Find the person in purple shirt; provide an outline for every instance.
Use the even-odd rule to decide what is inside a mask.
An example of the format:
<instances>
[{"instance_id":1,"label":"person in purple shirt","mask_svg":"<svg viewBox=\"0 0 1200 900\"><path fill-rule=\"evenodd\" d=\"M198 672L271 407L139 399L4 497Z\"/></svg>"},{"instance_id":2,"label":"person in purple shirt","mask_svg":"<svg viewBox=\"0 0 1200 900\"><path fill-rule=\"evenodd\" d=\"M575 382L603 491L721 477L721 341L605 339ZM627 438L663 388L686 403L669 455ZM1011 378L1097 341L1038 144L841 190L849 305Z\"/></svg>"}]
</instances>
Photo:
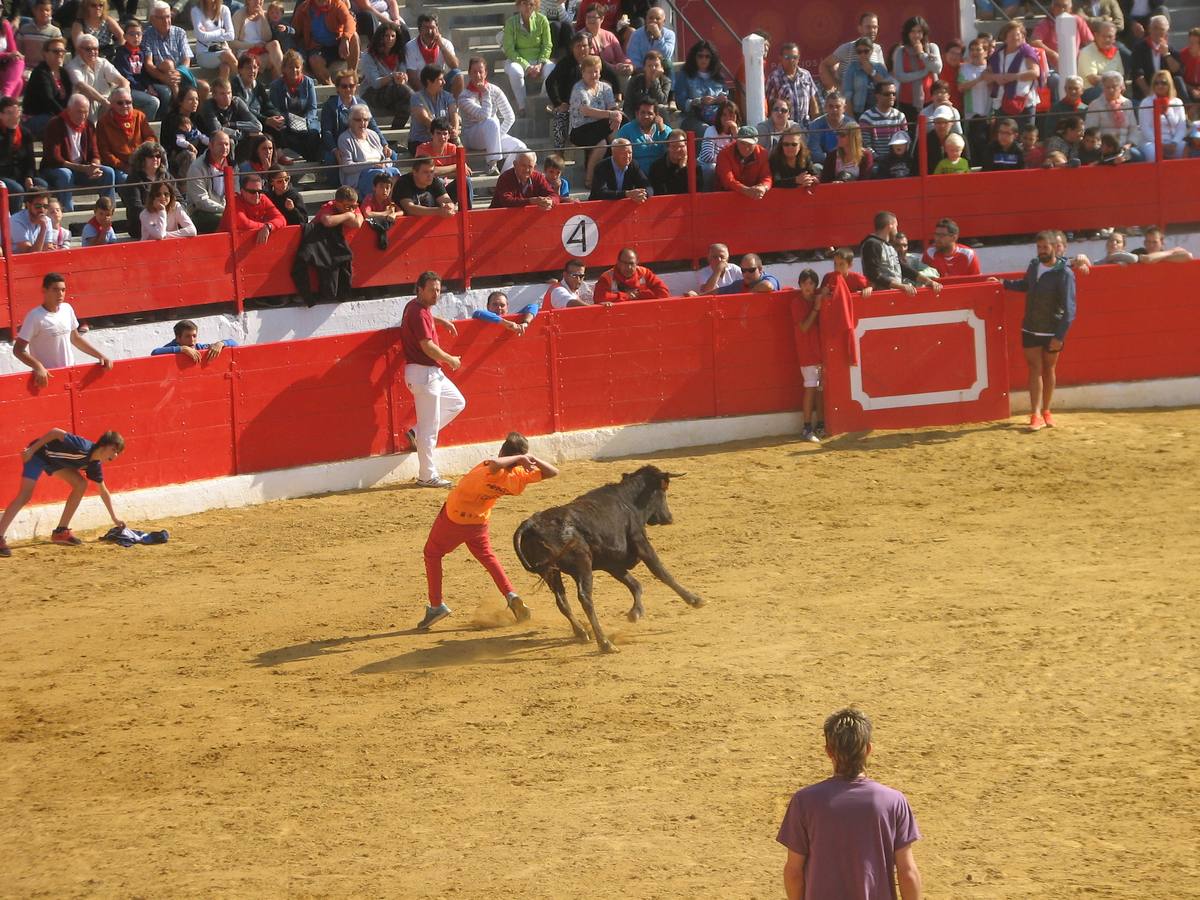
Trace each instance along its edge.
<instances>
[{"instance_id":1,"label":"person in purple shirt","mask_svg":"<svg viewBox=\"0 0 1200 900\"><path fill-rule=\"evenodd\" d=\"M901 900L920 900L922 892L921 878L911 849L920 836L912 811L902 793L866 777L864 769L872 748L872 722L857 709L847 708L834 713L824 722L825 750L833 764L834 776L794 793L776 839L789 850L783 876L788 900L835 898L842 900L895 900L897 878Z\"/></svg>"}]
</instances>

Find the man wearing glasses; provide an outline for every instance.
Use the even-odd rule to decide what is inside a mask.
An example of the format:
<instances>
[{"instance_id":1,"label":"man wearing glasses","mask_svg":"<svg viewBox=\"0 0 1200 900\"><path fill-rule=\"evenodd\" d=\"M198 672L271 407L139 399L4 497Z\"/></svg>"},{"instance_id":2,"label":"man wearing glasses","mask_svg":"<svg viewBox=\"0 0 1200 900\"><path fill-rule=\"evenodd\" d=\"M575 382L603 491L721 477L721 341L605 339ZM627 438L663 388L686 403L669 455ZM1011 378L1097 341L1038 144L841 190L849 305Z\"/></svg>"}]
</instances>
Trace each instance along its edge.
<instances>
[{"instance_id":1,"label":"man wearing glasses","mask_svg":"<svg viewBox=\"0 0 1200 900\"><path fill-rule=\"evenodd\" d=\"M238 231L245 232L257 232L256 244L266 244L272 232L286 227L287 223L275 204L264 196L263 181L260 175L254 173L241 176L242 187L238 194L238 201L235 205L235 215Z\"/></svg>"},{"instance_id":2,"label":"man wearing glasses","mask_svg":"<svg viewBox=\"0 0 1200 900\"><path fill-rule=\"evenodd\" d=\"M886 82L875 85L875 105L864 112L858 120L862 130L864 146L872 150L877 161L884 160L889 152L889 147L892 137L900 131L907 131L908 123L903 113L896 108L897 88L894 82Z\"/></svg>"},{"instance_id":3,"label":"man wearing glasses","mask_svg":"<svg viewBox=\"0 0 1200 900\"><path fill-rule=\"evenodd\" d=\"M763 148L769 151L773 149L786 130L799 124L792 119L790 113L791 109L790 102L786 97L778 97L770 102L768 118L755 126L759 136L758 141Z\"/></svg>"},{"instance_id":4,"label":"man wearing glasses","mask_svg":"<svg viewBox=\"0 0 1200 900\"><path fill-rule=\"evenodd\" d=\"M128 179L130 161L134 152L145 142L157 142L157 137L141 111L134 108L131 93L127 87L118 87L112 92L109 105L97 124L96 129L101 163L114 169L118 186Z\"/></svg>"},{"instance_id":5,"label":"man wearing glasses","mask_svg":"<svg viewBox=\"0 0 1200 900\"><path fill-rule=\"evenodd\" d=\"M48 213L50 193L40 192L26 195L26 208L12 216L10 220L10 228L13 251L18 254L43 251L47 249L53 229Z\"/></svg>"},{"instance_id":6,"label":"man wearing glasses","mask_svg":"<svg viewBox=\"0 0 1200 900\"><path fill-rule=\"evenodd\" d=\"M797 123L806 127L810 119L817 117L820 113L817 97L818 89L812 76L807 70L800 67L800 53L798 45L794 43L785 43L781 49L781 62L771 73L766 85L768 107L774 115L777 100L783 99L787 101Z\"/></svg>"},{"instance_id":7,"label":"man wearing glasses","mask_svg":"<svg viewBox=\"0 0 1200 900\"><path fill-rule=\"evenodd\" d=\"M68 101L65 111L49 121L43 143L42 176L53 188L66 189L60 196L65 211L73 211L73 197L69 189L73 187L100 187L102 195L114 199L115 174L112 167L101 165L95 128L88 119L89 100L80 94L73 94Z\"/></svg>"},{"instance_id":8,"label":"man wearing glasses","mask_svg":"<svg viewBox=\"0 0 1200 900\"><path fill-rule=\"evenodd\" d=\"M551 281L541 305L549 305L554 309L593 305L592 291L585 281L586 268L582 260L571 258L563 269L562 280Z\"/></svg>"},{"instance_id":9,"label":"man wearing glasses","mask_svg":"<svg viewBox=\"0 0 1200 900\"><path fill-rule=\"evenodd\" d=\"M118 88L129 88L129 83L109 61L100 55L98 40L93 35L83 34L75 42L76 56L64 66L76 93L84 95L91 103L89 118L94 125L109 105L112 92Z\"/></svg>"},{"instance_id":10,"label":"man wearing glasses","mask_svg":"<svg viewBox=\"0 0 1200 900\"><path fill-rule=\"evenodd\" d=\"M883 49L876 41L879 30L878 16L872 12L866 12L860 16L858 25L859 37L842 44L830 55L821 62L820 73L825 86L831 89L841 85L843 71L856 62L856 42L864 38L870 42L869 60L873 64L885 65Z\"/></svg>"},{"instance_id":11,"label":"man wearing glasses","mask_svg":"<svg viewBox=\"0 0 1200 900\"><path fill-rule=\"evenodd\" d=\"M977 254L969 247L959 244L957 240L960 232L958 224L952 219L942 218L935 225L933 246L926 248L922 258L924 264L936 270L942 277L980 274L980 266Z\"/></svg>"},{"instance_id":12,"label":"man wearing glasses","mask_svg":"<svg viewBox=\"0 0 1200 900\"><path fill-rule=\"evenodd\" d=\"M780 289L779 281L775 277L765 272L760 258L757 254L750 253L743 255L740 264L740 269L742 273L742 279L715 290L717 295L726 295L746 293L775 292Z\"/></svg>"}]
</instances>

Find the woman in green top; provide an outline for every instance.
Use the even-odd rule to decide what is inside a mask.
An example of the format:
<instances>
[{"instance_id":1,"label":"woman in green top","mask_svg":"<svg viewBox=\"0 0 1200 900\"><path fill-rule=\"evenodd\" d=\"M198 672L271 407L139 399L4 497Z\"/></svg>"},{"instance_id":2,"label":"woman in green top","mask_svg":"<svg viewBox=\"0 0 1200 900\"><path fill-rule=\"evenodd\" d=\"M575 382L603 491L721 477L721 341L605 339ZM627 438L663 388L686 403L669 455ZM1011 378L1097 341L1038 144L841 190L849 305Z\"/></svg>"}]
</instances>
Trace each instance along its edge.
<instances>
[{"instance_id":1,"label":"woman in green top","mask_svg":"<svg viewBox=\"0 0 1200 900\"><path fill-rule=\"evenodd\" d=\"M549 20L538 9L540 0L516 0L516 12L506 20L503 32L503 48L506 56L505 69L516 103L517 115L525 115L527 94L526 78L545 80L554 68L554 63L550 61L552 50L552 41Z\"/></svg>"}]
</instances>

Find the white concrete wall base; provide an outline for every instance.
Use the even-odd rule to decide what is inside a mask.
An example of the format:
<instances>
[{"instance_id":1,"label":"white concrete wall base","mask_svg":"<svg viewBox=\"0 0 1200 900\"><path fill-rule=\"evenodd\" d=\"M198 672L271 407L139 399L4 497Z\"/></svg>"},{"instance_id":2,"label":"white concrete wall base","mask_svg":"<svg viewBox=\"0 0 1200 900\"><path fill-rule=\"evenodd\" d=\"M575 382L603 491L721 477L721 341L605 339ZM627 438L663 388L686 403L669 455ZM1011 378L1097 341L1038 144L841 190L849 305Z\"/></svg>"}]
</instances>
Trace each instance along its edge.
<instances>
[{"instance_id":1,"label":"white concrete wall base","mask_svg":"<svg viewBox=\"0 0 1200 900\"><path fill-rule=\"evenodd\" d=\"M186 515L218 508L237 508L278 500L357 489L415 479L418 470L415 454L397 454L122 492L116 498L117 511L133 528L156 519ZM532 452L553 461L614 458L645 455L669 449L719 444L733 441L798 433L801 429L801 414L796 412L600 428L531 437ZM1135 382L1065 387L1056 391L1056 408L1101 409L1200 406L1200 377ZM59 519L60 503L27 507L18 515L7 536L13 541L48 535ZM438 470L451 475L463 473L498 449L498 442L438 448ZM100 500L90 491L71 524L77 530L108 527L109 521ZM1016 391L1011 398L1012 414L1028 413L1028 395Z\"/></svg>"},{"instance_id":2,"label":"white concrete wall base","mask_svg":"<svg viewBox=\"0 0 1200 900\"><path fill-rule=\"evenodd\" d=\"M1118 383L1083 385L1056 388L1053 404L1055 409L1129 409L1163 407L1183 407L1200 405L1200 376ZM1029 413L1030 409L1028 392L1012 391L1011 406L1013 414Z\"/></svg>"},{"instance_id":3,"label":"white concrete wall base","mask_svg":"<svg viewBox=\"0 0 1200 900\"><path fill-rule=\"evenodd\" d=\"M118 514L131 526L144 528L149 521L221 508L237 508L277 500L364 488L414 479L417 474L417 460L412 452L228 477L122 492L114 498ZM773 414L592 429L530 438L532 452L554 461L642 455L672 448L716 444L737 440L794 433L800 431L800 413ZM19 513L8 534L10 541L48 535L58 522L61 503L28 506ZM437 449L438 470L451 475L464 473L483 459L498 452L499 441L442 448ZM89 491L73 520L72 528L79 531L111 527L106 511L94 491Z\"/></svg>"}]
</instances>

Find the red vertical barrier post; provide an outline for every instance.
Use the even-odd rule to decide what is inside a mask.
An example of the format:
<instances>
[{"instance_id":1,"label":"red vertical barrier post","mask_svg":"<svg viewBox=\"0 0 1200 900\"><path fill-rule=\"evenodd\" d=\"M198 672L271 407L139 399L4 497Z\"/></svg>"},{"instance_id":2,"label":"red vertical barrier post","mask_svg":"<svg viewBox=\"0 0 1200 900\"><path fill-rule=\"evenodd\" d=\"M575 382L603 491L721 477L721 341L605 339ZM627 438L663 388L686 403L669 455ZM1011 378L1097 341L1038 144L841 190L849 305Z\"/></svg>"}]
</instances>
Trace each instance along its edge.
<instances>
[{"instance_id":1,"label":"red vertical barrier post","mask_svg":"<svg viewBox=\"0 0 1200 900\"><path fill-rule=\"evenodd\" d=\"M926 116L922 114L918 116L917 125L918 130L917 139L918 152L917 157L921 194L920 206L921 210L921 223L919 235L924 246L929 246L933 228L929 220L927 191L928 185L928 122Z\"/></svg>"},{"instance_id":2,"label":"red vertical barrier post","mask_svg":"<svg viewBox=\"0 0 1200 900\"><path fill-rule=\"evenodd\" d=\"M229 228L230 240L230 255L232 263L232 276L234 288L235 309L240 316L244 311L244 293L240 271L240 262L238 254L238 240L239 234L236 222L236 206L237 200L234 173L232 167L226 166L223 173L225 187L226 209L225 214Z\"/></svg>"},{"instance_id":3,"label":"red vertical barrier post","mask_svg":"<svg viewBox=\"0 0 1200 900\"><path fill-rule=\"evenodd\" d=\"M16 333L20 326L15 314L14 285L10 263L12 256L11 228L9 206L9 193L6 185L0 182L0 204L4 208L0 212L0 244L3 250L6 281L7 304L9 309L10 323L15 339Z\"/></svg>"},{"instance_id":4,"label":"red vertical barrier post","mask_svg":"<svg viewBox=\"0 0 1200 900\"><path fill-rule=\"evenodd\" d=\"M456 152L456 182L459 211L459 245L460 265L462 270L464 283L464 290L470 290L471 278L468 268L468 261L470 246L469 226L467 217L469 194L467 188L466 165L466 147L460 145Z\"/></svg>"}]
</instances>

